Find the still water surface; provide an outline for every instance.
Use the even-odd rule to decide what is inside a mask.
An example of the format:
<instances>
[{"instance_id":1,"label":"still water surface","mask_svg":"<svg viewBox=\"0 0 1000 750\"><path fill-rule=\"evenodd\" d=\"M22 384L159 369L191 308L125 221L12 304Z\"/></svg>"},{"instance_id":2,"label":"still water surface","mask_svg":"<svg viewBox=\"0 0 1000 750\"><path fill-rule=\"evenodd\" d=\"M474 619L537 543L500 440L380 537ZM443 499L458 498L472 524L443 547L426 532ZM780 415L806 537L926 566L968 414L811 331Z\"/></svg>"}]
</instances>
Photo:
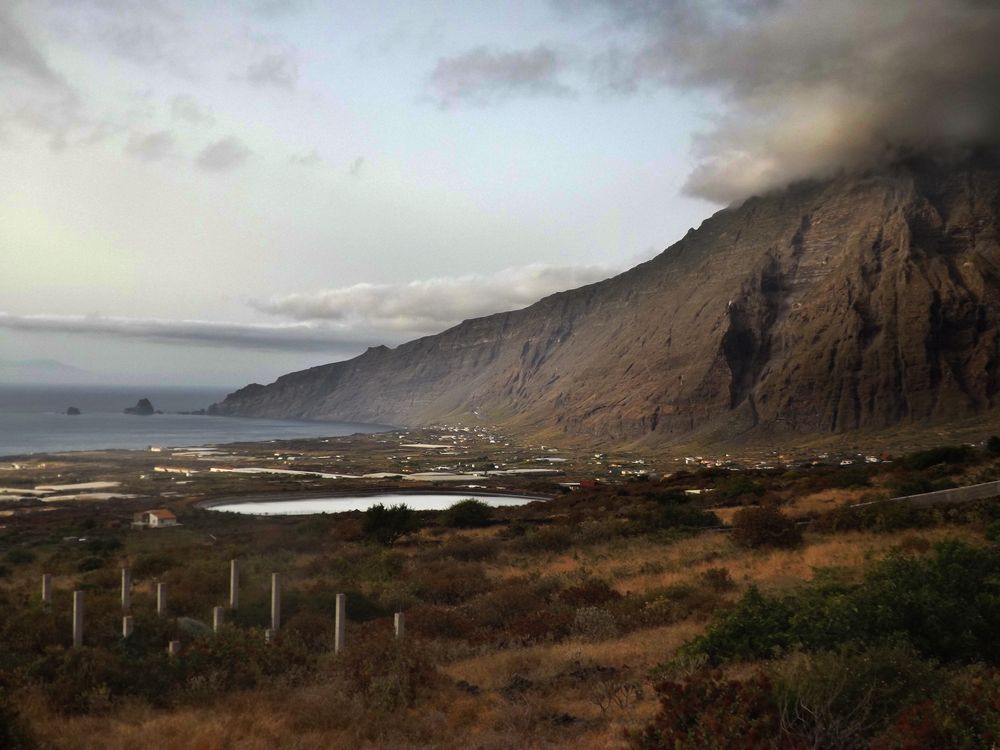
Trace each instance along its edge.
<instances>
[{"instance_id":1,"label":"still water surface","mask_svg":"<svg viewBox=\"0 0 1000 750\"><path fill-rule=\"evenodd\" d=\"M188 446L234 442L260 442L271 440L331 437L391 429L384 426L331 422L213 417L169 412L199 410L225 398L225 390L146 387L14 386L0 384L0 457L42 452L80 451L103 449L144 449L150 446ZM149 398L155 407L167 413L147 416L126 415L123 408L133 406L141 398ZM80 416L68 416L64 413L70 405L83 411Z\"/></svg>"},{"instance_id":2,"label":"still water surface","mask_svg":"<svg viewBox=\"0 0 1000 750\"><path fill-rule=\"evenodd\" d=\"M346 496L276 501L239 502L208 506L209 510L256 515L300 515L343 512L357 510L363 510L380 503L386 505L405 504L414 510L443 510L464 499L475 498L495 507L524 505L544 498L484 494L471 492L454 494L408 493L384 493L371 495Z\"/></svg>"}]
</instances>

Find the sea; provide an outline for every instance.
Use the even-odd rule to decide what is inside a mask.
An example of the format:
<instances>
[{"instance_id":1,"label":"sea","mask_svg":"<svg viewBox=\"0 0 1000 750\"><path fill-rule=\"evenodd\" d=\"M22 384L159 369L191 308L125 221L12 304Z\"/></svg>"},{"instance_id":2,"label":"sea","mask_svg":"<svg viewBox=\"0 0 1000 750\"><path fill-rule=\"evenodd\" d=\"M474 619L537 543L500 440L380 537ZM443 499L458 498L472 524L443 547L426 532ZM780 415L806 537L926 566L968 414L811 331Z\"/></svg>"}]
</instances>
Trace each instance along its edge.
<instances>
[{"instance_id":1,"label":"sea","mask_svg":"<svg viewBox=\"0 0 1000 750\"><path fill-rule=\"evenodd\" d=\"M331 437L388 430L388 426L350 423L219 417L177 413L197 411L223 399L228 390L211 388L18 385L0 385L0 457L22 456L26 454L107 449L146 449L152 446L182 447L235 442ZM149 399L155 408L164 413L147 416L127 415L123 411L143 398ZM69 407L76 407L81 413L78 417L65 414Z\"/></svg>"}]
</instances>

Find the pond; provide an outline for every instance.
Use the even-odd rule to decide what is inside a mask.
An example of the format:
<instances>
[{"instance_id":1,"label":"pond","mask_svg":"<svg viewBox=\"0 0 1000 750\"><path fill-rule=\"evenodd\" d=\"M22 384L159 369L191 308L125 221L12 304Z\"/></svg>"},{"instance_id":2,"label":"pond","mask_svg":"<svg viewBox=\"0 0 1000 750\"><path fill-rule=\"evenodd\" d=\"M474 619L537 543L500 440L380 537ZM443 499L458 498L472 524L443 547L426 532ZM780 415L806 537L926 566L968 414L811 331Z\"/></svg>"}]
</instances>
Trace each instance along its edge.
<instances>
[{"instance_id":1,"label":"pond","mask_svg":"<svg viewBox=\"0 0 1000 750\"><path fill-rule=\"evenodd\" d=\"M228 502L203 506L209 510L255 515L300 515L343 512L358 510L363 511L379 503L389 506L403 503L415 510L443 510L464 499L475 498L493 507L518 506L546 498L476 493L415 493L398 492L363 495L320 497L279 500L269 500Z\"/></svg>"}]
</instances>

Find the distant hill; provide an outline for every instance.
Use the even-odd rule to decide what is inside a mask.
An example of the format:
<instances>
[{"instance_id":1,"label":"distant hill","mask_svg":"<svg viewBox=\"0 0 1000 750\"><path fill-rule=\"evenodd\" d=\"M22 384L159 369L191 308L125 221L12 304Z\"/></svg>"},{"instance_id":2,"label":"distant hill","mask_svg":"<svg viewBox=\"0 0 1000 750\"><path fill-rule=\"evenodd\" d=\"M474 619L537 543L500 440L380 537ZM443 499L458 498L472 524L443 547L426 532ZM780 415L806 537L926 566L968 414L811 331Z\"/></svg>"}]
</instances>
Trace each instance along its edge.
<instances>
[{"instance_id":1,"label":"distant hill","mask_svg":"<svg viewBox=\"0 0 1000 750\"><path fill-rule=\"evenodd\" d=\"M248 385L212 408L216 414L357 421L411 425L448 421L490 422L527 434L569 436L603 443L701 441L831 433L937 423L995 413L1000 382L1000 169L993 159L948 166L916 160L876 171L803 184L720 211L655 258L609 280L550 296L525 309L467 321L442 333L391 348L373 348L356 358L286 375L270 385Z\"/></svg>"},{"instance_id":2,"label":"distant hill","mask_svg":"<svg viewBox=\"0 0 1000 750\"><path fill-rule=\"evenodd\" d=\"M27 360L0 360L0 383L17 384L57 385L74 384L95 384L101 382L101 378L95 373L52 359L29 359Z\"/></svg>"}]
</instances>

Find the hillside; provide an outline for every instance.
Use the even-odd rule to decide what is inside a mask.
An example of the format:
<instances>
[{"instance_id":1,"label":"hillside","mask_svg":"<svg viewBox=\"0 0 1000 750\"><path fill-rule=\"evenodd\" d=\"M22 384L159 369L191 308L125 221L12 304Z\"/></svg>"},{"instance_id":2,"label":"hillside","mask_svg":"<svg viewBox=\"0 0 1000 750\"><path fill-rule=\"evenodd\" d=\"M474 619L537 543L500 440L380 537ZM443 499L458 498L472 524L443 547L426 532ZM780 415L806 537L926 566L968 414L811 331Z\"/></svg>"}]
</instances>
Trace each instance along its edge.
<instances>
[{"instance_id":1,"label":"hillside","mask_svg":"<svg viewBox=\"0 0 1000 750\"><path fill-rule=\"evenodd\" d=\"M588 440L669 442L695 437L711 442L740 435L819 434L966 418L994 410L998 385L998 326L1000 322L1000 166L984 159L950 167L916 161L869 173L803 184L720 211L652 260L605 281L548 297L525 309L467 321L444 332L392 348L373 348L357 358L286 375L269 386L248 385L211 408L214 414L407 424L484 419L523 433L559 433Z\"/></svg>"}]
</instances>

